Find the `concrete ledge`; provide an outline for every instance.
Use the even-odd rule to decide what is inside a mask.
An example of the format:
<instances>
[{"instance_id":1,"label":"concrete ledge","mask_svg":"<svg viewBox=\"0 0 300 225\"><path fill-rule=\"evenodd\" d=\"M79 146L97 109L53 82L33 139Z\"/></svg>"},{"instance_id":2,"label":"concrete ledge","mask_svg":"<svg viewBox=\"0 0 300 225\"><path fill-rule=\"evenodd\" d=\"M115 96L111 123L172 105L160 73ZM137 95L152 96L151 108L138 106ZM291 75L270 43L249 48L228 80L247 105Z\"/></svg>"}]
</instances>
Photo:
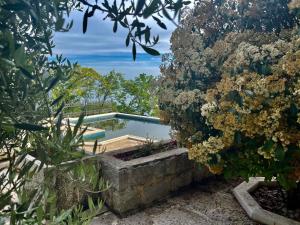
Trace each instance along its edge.
<instances>
[{"instance_id":1,"label":"concrete ledge","mask_svg":"<svg viewBox=\"0 0 300 225\"><path fill-rule=\"evenodd\" d=\"M255 178L250 178L249 182L244 182L239 185L235 188L234 187L233 193L236 198L246 212L250 218L258 222L268 225L300 225L300 222L299 222L271 212L263 209L255 200L250 194L253 190L254 190L260 185L264 183L264 178L262 177L253 177Z\"/></svg>"},{"instance_id":2,"label":"concrete ledge","mask_svg":"<svg viewBox=\"0 0 300 225\"><path fill-rule=\"evenodd\" d=\"M122 113L116 112L111 112L113 113L96 114L98 115L85 116L84 118L84 122L93 122L99 120L104 120L116 118L125 119L130 119L144 121L155 123L160 123L160 118L156 117L147 116L143 116L139 115ZM71 123L76 123L78 119L79 118L68 118Z\"/></svg>"},{"instance_id":3,"label":"concrete ledge","mask_svg":"<svg viewBox=\"0 0 300 225\"><path fill-rule=\"evenodd\" d=\"M84 118L84 122L90 122L95 121L101 119L105 120L107 119L111 119L115 117L117 113L116 112L112 112L112 113L99 114L90 116L85 116ZM74 118L66 118L72 123L76 123L78 119L78 117Z\"/></svg>"}]
</instances>

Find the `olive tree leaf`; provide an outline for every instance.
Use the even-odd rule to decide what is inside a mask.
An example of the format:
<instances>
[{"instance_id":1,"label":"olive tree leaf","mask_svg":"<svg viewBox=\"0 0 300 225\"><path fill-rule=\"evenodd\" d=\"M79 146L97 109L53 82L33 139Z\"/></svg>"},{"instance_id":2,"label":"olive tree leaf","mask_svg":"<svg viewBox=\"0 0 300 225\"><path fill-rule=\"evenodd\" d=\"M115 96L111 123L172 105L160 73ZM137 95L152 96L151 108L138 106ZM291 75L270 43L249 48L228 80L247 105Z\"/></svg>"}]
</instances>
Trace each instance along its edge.
<instances>
[{"instance_id":1,"label":"olive tree leaf","mask_svg":"<svg viewBox=\"0 0 300 225\"><path fill-rule=\"evenodd\" d=\"M137 43L133 42L132 50L133 58L134 62L136 59L136 44Z\"/></svg>"},{"instance_id":2,"label":"olive tree leaf","mask_svg":"<svg viewBox=\"0 0 300 225\"><path fill-rule=\"evenodd\" d=\"M64 102L63 102L59 108L57 110L54 116L55 119L62 111L65 105Z\"/></svg>"},{"instance_id":3,"label":"olive tree leaf","mask_svg":"<svg viewBox=\"0 0 300 225\"><path fill-rule=\"evenodd\" d=\"M158 7L158 6L160 2L160 0L152 0L152 1L148 7L147 6L143 12L143 17L146 18L147 18L153 14Z\"/></svg>"},{"instance_id":4,"label":"olive tree leaf","mask_svg":"<svg viewBox=\"0 0 300 225\"><path fill-rule=\"evenodd\" d=\"M78 130L82 124L84 119L84 115L82 112L81 115L80 115L76 124L74 128L73 134L76 135L77 135Z\"/></svg>"},{"instance_id":5,"label":"olive tree leaf","mask_svg":"<svg viewBox=\"0 0 300 225\"><path fill-rule=\"evenodd\" d=\"M87 9L84 14L83 19L83 33L86 33L87 29L88 21L88 9Z\"/></svg>"},{"instance_id":6,"label":"olive tree leaf","mask_svg":"<svg viewBox=\"0 0 300 225\"><path fill-rule=\"evenodd\" d=\"M128 47L130 42L130 34L129 32L126 38L126 47Z\"/></svg>"},{"instance_id":7,"label":"olive tree leaf","mask_svg":"<svg viewBox=\"0 0 300 225\"><path fill-rule=\"evenodd\" d=\"M99 140L96 140L93 147L93 154L95 154L97 149L98 141Z\"/></svg>"},{"instance_id":8,"label":"olive tree leaf","mask_svg":"<svg viewBox=\"0 0 300 225\"><path fill-rule=\"evenodd\" d=\"M34 77L29 71L24 68L20 66L21 67L18 67L23 75L27 77L28 78L33 80L34 78Z\"/></svg>"},{"instance_id":9,"label":"olive tree leaf","mask_svg":"<svg viewBox=\"0 0 300 225\"><path fill-rule=\"evenodd\" d=\"M63 98L65 95L66 94L63 94L61 95L55 99L53 101L51 104L51 106L53 106L60 102Z\"/></svg>"},{"instance_id":10,"label":"olive tree leaf","mask_svg":"<svg viewBox=\"0 0 300 225\"><path fill-rule=\"evenodd\" d=\"M60 76L56 76L50 83L50 84L46 90L46 92L48 92L57 84L60 79Z\"/></svg>"},{"instance_id":11,"label":"olive tree leaf","mask_svg":"<svg viewBox=\"0 0 300 225\"><path fill-rule=\"evenodd\" d=\"M167 26L158 18L154 16L151 17L157 22L157 23L161 28L167 30Z\"/></svg>"},{"instance_id":12,"label":"olive tree leaf","mask_svg":"<svg viewBox=\"0 0 300 225\"><path fill-rule=\"evenodd\" d=\"M15 123L14 126L15 128L25 130L32 131L36 131L47 130L48 128L38 125L26 123Z\"/></svg>"},{"instance_id":13,"label":"olive tree leaf","mask_svg":"<svg viewBox=\"0 0 300 225\"><path fill-rule=\"evenodd\" d=\"M28 9L28 5L25 4L25 3L19 2L21 3L14 3L2 5L1 8L6 9L4 10L18 11L22 11Z\"/></svg>"},{"instance_id":14,"label":"olive tree leaf","mask_svg":"<svg viewBox=\"0 0 300 225\"><path fill-rule=\"evenodd\" d=\"M138 0L137 5L135 11L135 15L138 15L141 11L143 8L145 4L145 0Z\"/></svg>"},{"instance_id":15,"label":"olive tree leaf","mask_svg":"<svg viewBox=\"0 0 300 225\"><path fill-rule=\"evenodd\" d=\"M114 22L113 31L114 33L117 32L118 25L118 21L117 20Z\"/></svg>"},{"instance_id":16,"label":"olive tree leaf","mask_svg":"<svg viewBox=\"0 0 300 225\"><path fill-rule=\"evenodd\" d=\"M159 56L160 54L158 51L152 48L148 47L144 45L141 45L141 46L145 52L151 55L155 56Z\"/></svg>"}]
</instances>

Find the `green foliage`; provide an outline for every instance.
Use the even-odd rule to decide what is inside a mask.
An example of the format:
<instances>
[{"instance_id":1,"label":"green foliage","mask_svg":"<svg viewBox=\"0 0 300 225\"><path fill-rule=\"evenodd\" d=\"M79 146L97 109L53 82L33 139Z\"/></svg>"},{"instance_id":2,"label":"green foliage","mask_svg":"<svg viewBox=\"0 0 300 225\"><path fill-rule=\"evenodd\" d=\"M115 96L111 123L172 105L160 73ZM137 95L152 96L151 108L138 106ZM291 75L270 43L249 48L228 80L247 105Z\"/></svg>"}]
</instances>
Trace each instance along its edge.
<instances>
[{"instance_id":1,"label":"green foliage","mask_svg":"<svg viewBox=\"0 0 300 225\"><path fill-rule=\"evenodd\" d=\"M80 105L87 111L89 110L89 105L95 105L95 109L99 109L99 111L93 113L99 113L104 108L110 108L110 111L115 110L126 113L132 113L144 115L153 115L157 107L157 95L158 87L156 84L156 80L152 75L141 74L133 80L126 80L122 74L114 71L112 71L105 75L101 75L91 68L83 68L78 66L71 74L70 79L67 80L59 84L52 92L54 100L63 95L63 100L69 104L71 109L73 103ZM73 110L72 113L81 110L80 107Z\"/></svg>"},{"instance_id":2,"label":"green foliage","mask_svg":"<svg viewBox=\"0 0 300 225\"><path fill-rule=\"evenodd\" d=\"M299 0L258 1L254 0L236 1L199 1L195 8L185 12L185 17L172 35L171 41L173 54L164 56L165 62L162 68L161 86L159 101L162 117L171 123L174 129L178 131L178 139L189 148L189 157L206 166L214 173L224 173L225 177L240 176L247 179L251 176L264 176L269 180L273 177L277 178L281 185L286 188L294 187L299 180L299 104L296 95L299 85L299 18L297 13L299 8Z\"/></svg>"},{"instance_id":3,"label":"green foliage","mask_svg":"<svg viewBox=\"0 0 300 225\"><path fill-rule=\"evenodd\" d=\"M45 1L1 0L0 8L0 91L0 161L8 163L8 167L0 169L0 217L9 219L11 224L41 224L41 221L46 219L51 220L55 217L65 219L72 218L73 208L64 212L57 209L51 217L45 207L45 202L51 202L52 196L47 188L48 183L42 183L29 191L27 187L42 168L50 164L58 165L68 159L82 157L82 152L77 151L77 147L81 141L82 132L78 129L73 131L68 127L65 134L61 133L62 109L64 105L60 96L53 100L49 97L49 93L60 81L68 78L73 68L70 62L61 56L57 56L52 61L47 57L52 54L53 43L51 39L53 31L66 31L72 26L72 22L66 24L64 17L74 6L73 1ZM36 156L42 163L38 166L32 161L24 160L29 153ZM64 223L60 220L59 224Z\"/></svg>"},{"instance_id":4,"label":"green foliage","mask_svg":"<svg viewBox=\"0 0 300 225\"><path fill-rule=\"evenodd\" d=\"M63 100L67 103L74 103L82 101L87 102L89 98L93 97L94 92L95 88L95 82L99 81L102 77L101 75L97 73L94 69L90 68L84 68L77 65L68 76L57 85L52 91L52 95L54 99L56 99L63 95Z\"/></svg>"},{"instance_id":5,"label":"green foliage","mask_svg":"<svg viewBox=\"0 0 300 225\"><path fill-rule=\"evenodd\" d=\"M131 113L143 115L154 115L156 111L157 105L157 99L158 85L156 84L156 80L153 76L144 74L140 74L140 75L132 80L125 80L122 84L123 91L119 97L118 95L117 104L117 110L121 112Z\"/></svg>"}]
</instances>

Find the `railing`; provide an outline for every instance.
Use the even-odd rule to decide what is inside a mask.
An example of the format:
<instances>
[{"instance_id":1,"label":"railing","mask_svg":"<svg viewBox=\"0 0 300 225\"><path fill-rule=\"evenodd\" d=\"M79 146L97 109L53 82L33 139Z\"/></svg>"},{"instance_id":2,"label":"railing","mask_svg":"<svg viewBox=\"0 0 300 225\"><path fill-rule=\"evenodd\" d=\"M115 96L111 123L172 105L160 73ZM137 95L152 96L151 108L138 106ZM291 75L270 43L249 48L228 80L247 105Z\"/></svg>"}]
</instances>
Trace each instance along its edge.
<instances>
[{"instance_id":1,"label":"railing","mask_svg":"<svg viewBox=\"0 0 300 225\"><path fill-rule=\"evenodd\" d=\"M64 108L63 112L65 117L77 117L81 115L82 112L85 116L99 114L104 113L108 113L113 111L113 109L111 105L108 105L102 106L102 104L96 103L90 103L86 104L67 104Z\"/></svg>"}]
</instances>

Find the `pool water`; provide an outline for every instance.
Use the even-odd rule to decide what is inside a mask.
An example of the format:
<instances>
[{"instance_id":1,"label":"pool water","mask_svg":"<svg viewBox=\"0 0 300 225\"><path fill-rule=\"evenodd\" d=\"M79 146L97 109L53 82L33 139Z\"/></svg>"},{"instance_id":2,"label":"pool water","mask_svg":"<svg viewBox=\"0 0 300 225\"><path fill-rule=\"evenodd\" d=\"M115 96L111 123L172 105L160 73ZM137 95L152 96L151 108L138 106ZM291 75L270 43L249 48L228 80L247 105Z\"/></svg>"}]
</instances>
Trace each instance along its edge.
<instances>
[{"instance_id":1,"label":"pool water","mask_svg":"<svg viewBox=\"0 0 300 225\"><path fill-rule=\"evenodd\" d=\"M139 120L127 119L114 118L112 119L104 120L100 120L86 123L88 126L106 130L105 131L105 136L97 139L101 140L101 141L110 139L118 137L125 135L131 135L138 136L151 139L162 140L166 140L171 138L170 134L171 130L170 126L152 122Z\"/></svg>"}]
</instances>

